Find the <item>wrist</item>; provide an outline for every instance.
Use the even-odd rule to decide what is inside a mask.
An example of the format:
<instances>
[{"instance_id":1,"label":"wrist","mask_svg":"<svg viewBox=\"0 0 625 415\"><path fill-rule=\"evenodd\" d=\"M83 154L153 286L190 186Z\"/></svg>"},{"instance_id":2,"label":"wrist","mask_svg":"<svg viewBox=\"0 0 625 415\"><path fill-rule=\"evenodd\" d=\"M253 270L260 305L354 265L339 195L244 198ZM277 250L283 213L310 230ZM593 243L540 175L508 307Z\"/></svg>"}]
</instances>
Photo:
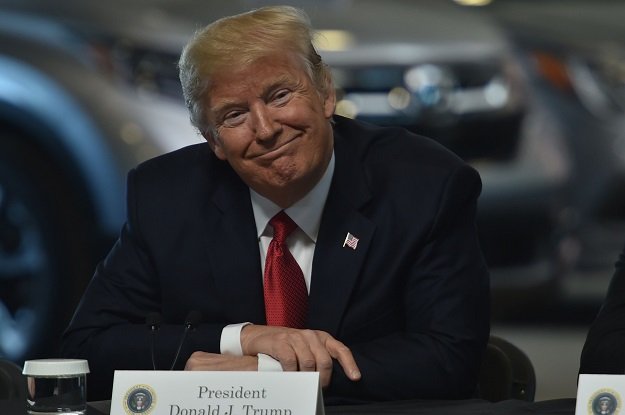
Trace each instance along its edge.
<instances>
[{"instance_id":1,"label":"wrist","mask_svg":"<svg viewBox=\"0 0 625 415\"><path fill-rule=\"evenodd\" d=\"M240 343L243 356L252 356L256 357L257 353L254 353L250 348L250 340L253 336L253 332L255 331L255 325L250 323L242 327L240 331Z\"/></svg>"}]
</instances>

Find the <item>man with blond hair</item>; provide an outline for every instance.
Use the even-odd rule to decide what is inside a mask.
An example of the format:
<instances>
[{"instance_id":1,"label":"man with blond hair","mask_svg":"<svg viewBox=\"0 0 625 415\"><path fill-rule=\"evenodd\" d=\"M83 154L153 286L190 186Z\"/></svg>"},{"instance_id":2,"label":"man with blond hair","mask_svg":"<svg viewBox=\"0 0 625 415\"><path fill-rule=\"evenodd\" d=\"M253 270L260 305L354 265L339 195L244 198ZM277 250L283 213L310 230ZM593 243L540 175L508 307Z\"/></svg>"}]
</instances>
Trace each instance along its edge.
<instances>
[{"instance_id":1,"label":"man with blond hair","mask_svg":"<svg viewBox=\"0 0 625 415\"><path fill-rule=\"evenodd\" d=\"M399 128L381 128L334 115L335 97L331 74L312 45L312 29L303 10L277 5L218 20L196 33L184 49L179 64L182 86L191 121L207 142L155 158L130 171L128 178L128 218L117 243L97 271L64 337L64 355L89 359L91 399L108 397L114 369L151 369L150 330L140 327L151 312L163 316L155 348L155 367L194 370L255 370L318 371L327 404L420 398L454 399L473 396L481 358L489 333L488 273L477 240L474 218L481 183L477 172L435 142ZM191 309L201 312L202 320L189 331L176 364L176 350Z\"/></svg>"}]
</instances>

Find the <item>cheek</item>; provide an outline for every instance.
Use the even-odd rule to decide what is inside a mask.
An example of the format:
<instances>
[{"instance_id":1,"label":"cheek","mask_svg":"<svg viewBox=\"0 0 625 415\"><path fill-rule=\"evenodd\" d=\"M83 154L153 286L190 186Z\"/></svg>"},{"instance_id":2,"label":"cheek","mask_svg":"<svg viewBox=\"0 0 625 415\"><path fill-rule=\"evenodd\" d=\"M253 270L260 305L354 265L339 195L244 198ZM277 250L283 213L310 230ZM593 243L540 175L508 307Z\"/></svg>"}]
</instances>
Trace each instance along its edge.
<instances>
[{"instance_id":1,"label":"cheek","mask_svg":"<svg viewBox=\"0 0 625 415\"><path fill-rule=\"evenodd\" d=\"M216 156L220 159L223 160L225 159L225 155L224 150L219 139L217 139L211 134L209 133L204 135L205 140L206 140Z\"/></svg>"},{"instance_id":2,"label":"cheek","mask_svg":"<svg viewBox=\"0 0 625 415\"><path fill-rule=\"evenodd\" d=\"M218 158L225 161L242 157L242 155L245 151L245 144L246 137L242 137L238 132L228 130L221 133L214 141L213 151Z\"/></svg>"}]
</instances>

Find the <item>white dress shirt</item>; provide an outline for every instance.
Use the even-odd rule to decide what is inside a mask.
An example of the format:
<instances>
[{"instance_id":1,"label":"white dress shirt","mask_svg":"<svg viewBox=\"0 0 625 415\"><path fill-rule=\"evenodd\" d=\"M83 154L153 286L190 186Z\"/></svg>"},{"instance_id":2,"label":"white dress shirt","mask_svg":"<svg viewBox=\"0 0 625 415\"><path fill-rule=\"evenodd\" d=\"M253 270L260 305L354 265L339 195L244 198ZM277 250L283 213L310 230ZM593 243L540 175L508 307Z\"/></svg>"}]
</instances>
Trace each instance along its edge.
<instances>
[{"instance_id":1,"label":"white dress shirt","mask_svg":"<svg viewBox=\"0 0 625 415\"><path fill-rule=\"evenodd\" d=\"M310 292L313 256L322 214L328 194L334 171L335 159L333 153L328 167L321 179L308 194L285 210L288 215L298 226L289 236L286 241L289 249L302 271L306 282L307 291ZM273 229L268 224L270 219L283 209L250 188L250 194L257 231L262 269L264 273L266 254L273 235ZM226 326L222 331L220 346L221 353L241 356L243 355L240 341L240 332L242 328L251 323L239 323ZM281 364L269 356L259 354L258 371L281 370Z\"/></svg>"}]
</instances>

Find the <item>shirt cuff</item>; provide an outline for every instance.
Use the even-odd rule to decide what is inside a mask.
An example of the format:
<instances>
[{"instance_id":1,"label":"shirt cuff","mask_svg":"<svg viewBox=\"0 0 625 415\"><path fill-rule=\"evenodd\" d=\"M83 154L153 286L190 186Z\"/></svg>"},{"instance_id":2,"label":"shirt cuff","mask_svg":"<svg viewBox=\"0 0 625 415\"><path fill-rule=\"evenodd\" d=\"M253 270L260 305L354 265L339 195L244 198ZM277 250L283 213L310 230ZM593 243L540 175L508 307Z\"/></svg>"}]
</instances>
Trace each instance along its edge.
<instances>
[{"instance_id":1,"label":"shirt cuff","mask_svg":"<svg viewBox=\"0 0 625 415\"><path fill-rule=\"evenodd\" d=\"M246 326L252 324L248 322L242 323L232 324L225 326L222 330L220 341L220 350L221 354L224 354L238 356L243 356L243 353L240 339L240 335L242 328Z\"/></svg>"},{"instance_id":2,"label":"shirt cuff","mask_svg":"<svg viewBox=\"0 0 625 415\"><path fill-rule=\"evenodd\" d=\"M270 356L265 354L260 353L257 355L258 359L258 372L268 372L270 371L275 372L279 372L283 371L281 364L276 360Z\"/></svg>"}]
</instances>

